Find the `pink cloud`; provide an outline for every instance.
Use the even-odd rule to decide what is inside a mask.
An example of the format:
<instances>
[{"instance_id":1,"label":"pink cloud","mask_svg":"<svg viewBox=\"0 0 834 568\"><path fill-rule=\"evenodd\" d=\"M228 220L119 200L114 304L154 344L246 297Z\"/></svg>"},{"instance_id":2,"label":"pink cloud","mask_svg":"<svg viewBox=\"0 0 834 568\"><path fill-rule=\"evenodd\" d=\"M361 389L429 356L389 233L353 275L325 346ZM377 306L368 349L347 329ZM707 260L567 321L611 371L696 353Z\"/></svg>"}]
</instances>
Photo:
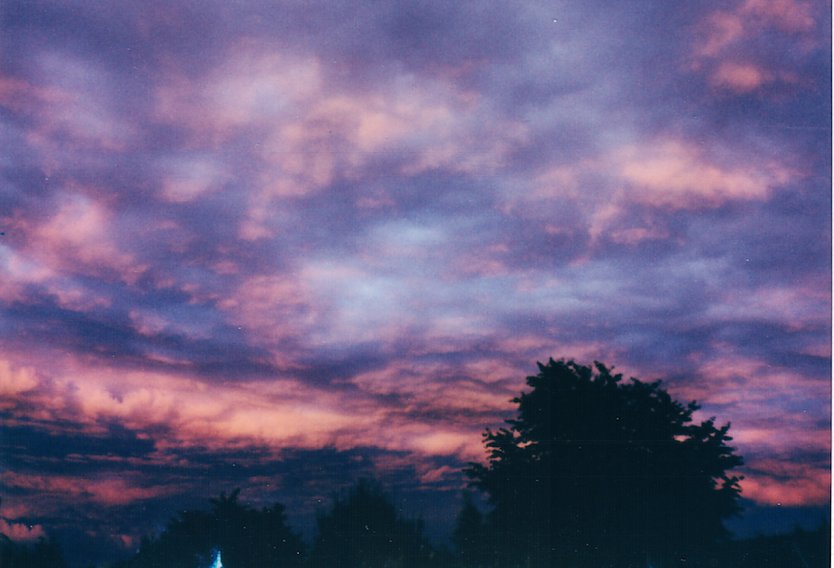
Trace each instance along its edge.
<instances>
[{"instance_id":1,"label":"pink cloud","mask_svg":"<svg viewBox=\"0 0 834 568\"><path fill-rule=\"evenodd\" d=\"M614 161L619 164L620 177L631 187L625 190L628 199L671 209L683 209L709 207L731 200L765 199L773 187L788 181L792 175L787 169L777 164L758 163L754 165L724 164L707 155L694 145L679 140L663 140L651 145L633 145L620 150Z\"/></svg>"},{"instance_id":2,"label":"pink cloud","mask_svg":"<svg viewBox=\"0 0 834 568\"><path fill-rule=\"evenodd\" d=\"M123 477L110 477L92 478L55 475L22 475L7 471L0 474L0 480L6 486L17 489L33 490L43 494L49 494L56 496L77 498L108 506L117 506L174 493L176 489L172 487L144 487L131 483Z\"/></svg>"},{"instance_id":3,"label":"pink cloud","mask_svg":"<svg viewBox=\"0 0 834 568\"><path fill-rule=\"evenodd\" d=\"M136 127L121 117L114 109L106 87L112 83L112 78L96 66L56 53L43 53L37 58L34 73L42 80L26 81L10 77L0 77L0 105L29 118L30 122L25 131L26 141L40 151L44 168L48 170L60 170L63 159L72 159L75 151L90 151L123 152L136 138Z\"/></svg>"},{"instance_id":4,"label":"pink cloud","mask_svg":"<svg viewBox=\"0 0 834 568\"><path fill-rule=\"evenodd\" d=\"M282 340L300 336L311 331L321 318L322 306L315 303L314 298L299 278L293 275L279 275L256 275L246 279L234 290L218 302L219 307L228 314L230 321L244 328L253 341L259 344L273 345Z\"/></svg>"},{"instance_id":5,"label":"pink cloud","mask_svg":"<svg viewBox=\"0 0 834 568\"><path fill-rule=\"evenodd\" d=\"M745 64L728 61L720 63L710 78L711 82L714 86L725 88L740 93L745 93L754 91L774 79L770 72L754 64L749 63Z\"/></svg>"},{"instance_id":6,"label":"pink cloud","mask_svg":"<svg viewBox=\"0 0 834 568\"><path fill-rule=\"evenodd\" d=\"M160 193L163 200L173 203L186 203L205 196L220 189L230 178L220 160L207 156L193 156L167 159L161 166L163 176Z\"/></svg>"},{"instance_id":7,"label":"pink cloud","mask_svg":"<svg viewBox=\"0 0 834 568\"><path fill-rule=\"evenodd\" d=\"M6 360L0 359L0 409L4 406L2 400L6 397L12 397L33 390L39 386L39 382L36 371L30 367L18 368Z\"/></svg>"},{"instance_id":8,"label":"pink cloud","mask_svg":"<svg viewBox=\"0 0 834 568\"><path fill-rule=\"evenodd\" d=\"M794 36L796 47L806 52L818 48L814 35L816 25L814 4L800 0L747 0L732 9L717 10L708 16L700 27L699 39L694 46L690 66L695 71L705 73L710 85L719 90L736 94L746 94L760 91L769 84L804 84L792 70L757 53L753 53L744 60L739 55L760 36L771 32Z\"/></svg>"},{"instance_id":9,"label":"pink cloud","mask_svg":"<svg viewBox=\"0 0 834 568\"><path fill-rule=\"evenodd\" d=\"M159 120L186 128L192 135L190 147L214 150L243 133L256 144L252 160L255 186L247 197L249 208L240 225L240 237L251 241L276 235L276 228L270 225L272 208L282 201L318 192L338 179L358 180L383 154L397 157L403 175L414 175L439 168L476 175L497 171L530 136L523 122L497 118L495 112L476 98L443 81L423 81L420 89L413 89L413 77L396 75L379 81L372 89L355 90L349 85L331 80L324 62L275 52L257 52L257 46L243 45L232 51L226 60L200 77L172 71L157 92L155 114ZM206 190L206 181L189 175L183 179L167 181L163 191L169 199L185 200Z\"/></svg>"},{"instance_id":10,"label":"pink cloud","mask_svg":"<svg viewBox=\"0 0 834 568\"><path fill-rule=\"evenodd\" d=\"M459 470L448 466L441 466L436 468L428 468L419 474L419 479L422 484L429 484L442 482L455 477L459 474Z\"/></svg>"},{"instance_id":11,"label":"pink cloud","mask_svg":"<svg viewBox=\"0 0 834 568\"><path fill-rule=\"evenodd\" d=\"M156 441L156 454L148 459L161 460L186 447L229 448L256 444L272 448L277 455L286 447L348 449L371 446L408 453L412 456L453 456L468 461L484 458L479 434L487 424L467 417L466 411L493 412L497 418L510 416L513 410L509 400L522 386L522 377L532 370L517 368L499 358L458 364L401 362L355 376L352 381L358 390L348 395L288 379L270 379L209 385L189 378L120 370L90 369L79 363L62 365L63 373L36 384L9 365L18 397L39 410L35 420L72 421L90 435L105 435L101 425L115 421L140 432L162 426L171 434ZM772 415L785 402L786 392L815 399L827 396L824 387L821 392L798 387L801 377L785 374L756 361L735 358L705 360L700 369L704 388L674 386L671 394L680 399L697 398L705 404L732 404L733 435L742 455L748 452L778 454L802 448L812 452L827 450L828 432L799 415L789 423L773 424ZM67 494L105 505L124 504L164 494L163 488L141 486L126 478L86 479L62 476L23 477L8 472L1 480L8 485L49 494ZM763 503L803 504L818 503L826 488L824 475L817 472L796 476L791 463L750 462L751 471L744 485L746 496ZM542 348L541 342L532 337L501 345L501 350L522 347L535 351ZM425 470L423 483L432 483L443 478L447 471ZM578 351L600 355L592 345L576 345L571 352ZM380 404L379 397L396 396L397 405ZM441 423L431 416L447 416Z\"/></svg>"},{"instance_id":12,"label":"pink cloud","mask_svg":"<svg viewBox=\"0 0 834 568\"><path fill-rule=\"evenodd\" d=\"M744 496L758 503L783 506L817 506L827 504L830 500L831 474L828 468L773 459L757 461L753 471L745 471L745 478L741 483Z\"/></svg>"},{"instance_id":13,"label":"pink cloud","mask_svg":"<svg viewBox=\"0 0 834 568\"><path fill-rule=\"evenodd\" d=\"M244 224L244 237L259 238L272 234L264 224L271 201L318 192L338 179L358 179L380 154L394 154L404 160L401 170L404 175L413 175L437 169L450 169L457 172L482 174L500 168L512 150L527 139L527 129L520 124L504 121L494 125L496 119L484 120L489 110L467 102L456 92L441 84L429 85L423 90L406 89L395 81L391 84L382 84L375 93L353 93L341 90L331 90L328 84L296 110L297 117L276 122L261 144L261 188L252 198L248 222Z\"/></svg>"},{"instance_id":14,"label":"pink cloud","mask_svg":"<svg viewBox=\"0 0 834 568\"><path fill-rule=\"evenodd\" d=\"M697 59L717 57L729 46L743 38L746 32L744 20L739 15L724 11L717 11L708 16L704 24L704 36L695 49Z\"/></svg>"},{"instance_id":15,"label":"pink cloud","mask_svg":"<svg viewBox=\"0 0 834 568\"><path fill-rule=\"evenodd\" d=\"M73 98L70 94L60 89L41 87L32 84L24 80L6 76L0 76L0 105L12 111L32 116L47 105L69 104Z\"/></svg>"},{"instance_id":16,"label":"pink cloud","mask_svg":"<svg viewBox=\"0 0 834 568\"><path fill-rule=\"evenodd\" d=\"M471 460L480 458L483 453L478 443L473 441L473 432L468 430L464 431L438 431L426 428L426 431L407 434L405 447L424 455L440 456L451 455Z\"/></svg>"},{"instance_id":17,"label":"pink cloud","mask_svg":"<svg viewBox=\"0 0 834 568\"><path fill-rule=\"evenodd\" d=\"M6 276L0 281L0 300L10 303L24 299L26 295L25 290L27 284L39 284L45 282L55 276L53 271L37 261L10 248L0 245L0 264Z\"/></svg>"},{"instance_id":18,"label":"pink cloud","mask_svg":"<svg viewBox=\"0 0 834 568\"><path fill-rule=\"evenodd\" d=\"M828 302L830 292L815 285L808 285L801 282L793 282L791 286L773 286L757 289L741 297L733 291L728 291L722 294L721 301L715 303L707 311L708 316L718 321L729 322L741 320L771 322L779 322L794 331L810 330L829 323L829 315L820 311L820 307ZM830 352L830 344L826 350Z\"/></svg>"},{"instance_id":19,"label":"pink cloud","mask_svg":"<svg viewBox=\"0 0 834 568\"><path fill-rule=\"evenodd\" d=\"M0 532L14 541L19 542L30 542L45 537L45 532L42 526L38 524L33 525L29 525L25 523L20 523L10 522L4 519L0 518Z\"/></svg>"},{"instance_id":20,"label":"pink cloud","mask_svg":"<svg viewBox=\"0 0 834 568\"><path fill-rule=\"evenodd\" d=\"M513 392L465 379L459 373L477 373L482 379L505 380L512 368L476 365L456 370L451 366L395 366L383 371L358 376L355 383L359 390L350 394L320 388L294 380L271 377L262 381L241 381L210 385L197 380L154 373L87 367L82 361L60 365L54 376L20 392L17 402L27 408L38 408L26 419L59 423L71 421L88 436L107 436L102 424L117 422L138 433L163 428L170 434L156 440L156 453L148 459L158 460L184 447L227 448L254 444L271 448L278 454L286 447L309 448L333 447L342 450L371 446L394 451L408 451L422 456L451 455L473 460L481 455L480 433L485 423L454 419L462 410L497 411L506 408ZM112 479L96 480L94 488L78 478L45 480L5 479L38 491L63 491L84 495L96 502L116 503L121 498L128 502L148 497L157 491ZM397 405L380 404L379 396L397 395ZM451 417L441 423L432 417L439 414ZM425 373L436 373L438 380L430 380Z\"/></svg>"},{"instance_id":21,"label":"pink cloud","mask_svg":"<svg viewBox=\"0 0 834 568\"><path fill-rule=\"evenodd\" d=\"M54 214L42 221L14 219L11 226L29 237L25 250L26 255L46 271L66 275L76 273L91 275L106 279L133 283L148 267L138 262L131 253L122 250L119 241L119 234L112 220L113 215L103 204L84 195L83 188L69 187L67 192L58 200ZM68 302L72 302L76 291L64 288L63 292ZM60 287L55 292L62 292Z\"/></svg>"},{"instance_id":22,"label":"pink cloud","mask_svg":"<svg viewBox=\"0 0 834 568\"><path fill-rule=\"evenodd\" d=\"M608 181L613 192L606 201L598 199L591 204L593 212L588 230L594 241L603 236L624 244L639 245L642 241L666 238L668 228L649 219L636 226L625 223L634 204L665 210L698 210L718 207L728 202L739 201L767 200L774 190L800 177L801 173L787 164L785 158L750 157L725 153L721 155L703 148L688 140L671 138L661 138L654 141L635 143L623 146L598 163L597 168L604 162L614 173ZM592 168L590 163L584 167Z\"/></svg>"},{"instance_id":23,"label":"pink cloud","mask_svg":"<svg viewBox=\"0 0 834 568\"><path fill-rule=\"evenodd\" d=\"M76 363L74 372L68 369L41 384L41 388L25 390L17 401L40 409L32 419L44 421L73 421L89 436L104 435L101 424L115 420L139 432L161 427L170 430L171 435L158 443L159 451L196 445L214 447L238 443L265 443L277 449L289 446L316 448L335 444L337 440L348 448L370 443L384 415L368 401L354 400L352 409L345 409L345 402L339 395L288 380L273 379L265 382L253 382L211 386L199 381L157 374L86 368ZM100 499L112 499L121 487L111 480L91 492ZM126 491L127 495L140 495Z\"/></svg>"},{"instance_id":24,"label":"pink cloud","mask_svg":"<svg viewBox=\"0 0 834 568\"><path fill-rule=\"evenodd\" d=\"M768 24L785 32L798 33L811 31L815 26L812 2L797 0L746 0L738 12L747 16L758 17Z\"/></svg>"},{"instance_id":25,"label":"pink cloud","mask_svg":"<svg viewBox=\"0 0 834 568\"><path fill-rule=\"evenodd\" d=\"M748 155L743 149L709 147L696 140L669 134L662 134L652 139L636 139L572 164L547 167L529 183L521 182L526 190L506 195L500 207L503 214L526 217L533 215L549 234L559 235L560 227L549 224L546 214L539 218L536 211L548 211L560 204L569 203L588 212L587 230L594 243L603 237L621 244L636 246L647 241L669 239L670 231L662 215L634 216L635 207L652 208L661 213L665 211L694 211L719 207L730 202L767 200L782 187L804 177L804 167L797 164L798 158L792 155L769 156L765 154ZM494 270L500 275L502 267L499 263ZM565 237L570 239L571 232L565 232ZM582 188L593 187L591 191Z\"/></svg>"},{"instance_id":26,"label":"pink cloud","mask_svg":"<svg viewBox=\"0 0 834 568\"><path fill-rule=\"evenodd\" d=\"M280 124L320 91L322 80L321 64L315 58L295 58L260 49L258 45L243 43L232 50L226 61L202 77L194 78L179 70L169 69L165 80L157 89L155 95L155 115L160 121L185 126L194 133L192 144L196 146L217 146L247 128Z\"/></svg>"},{"instance_id":27,"label":"pink cloud","mask_svg":"<svg viewBox=\"0 0 834 568\"><path fill-rule=\"evenodd\" d=\"M824 380L811 380L798 370L773 366L752 358L739 357L733 346L716 344L713 353L699 357L697 373L687 381L670 385L670 393L679 400L698 400L706 409L696 413L695 420L702 420L718 413L717 423L731 422L732 444L746 460L745 466L740 471L745 477L742 486L745 497L762 504L791 506L822 505L829 499L830 471L825 464L810 464L800 455L830 455L830 428L819 423L820 407L827 408L826 414L830 414L830 383Z\"/></svg>"}]
</instances>

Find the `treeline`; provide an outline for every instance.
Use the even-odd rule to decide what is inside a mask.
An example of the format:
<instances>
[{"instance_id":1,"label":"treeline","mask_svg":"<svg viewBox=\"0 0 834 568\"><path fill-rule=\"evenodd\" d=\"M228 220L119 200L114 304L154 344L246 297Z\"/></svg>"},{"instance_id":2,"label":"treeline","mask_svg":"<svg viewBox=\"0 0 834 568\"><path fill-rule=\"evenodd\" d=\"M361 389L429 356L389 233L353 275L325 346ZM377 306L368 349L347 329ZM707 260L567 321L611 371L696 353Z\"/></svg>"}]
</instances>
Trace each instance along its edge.
<instances>
[{"instance_id":1,"label":"treeline","mask_svg":"<svg viewBox=\"0 0 834 568\"><path fill-rule=\"evenodd\" d=\"M67 568L67 564L63 556L60 546L54 540L42 538L32 544L16 543L5 535L0 534L0 568Z\"/></svg>"},{"instance_id":2,"label":"treeline","mask_svg":"<svg viewBox=\"0 0 834 568\"><path fill-rule=\"evenodd\" d=\"M208 568L220 550L224 568L543 568L796 567L812 568L830 566L830 525L816 531L733 542L723 521L740 513L740 479L732 471L744 462L730 445L729 424L717 426L714 419L693 422L697 403L677 403L657 382L627 381L600 362L590 366L551 359L526 381L530 389L513 400L518 410L502 429L485 431L483 438L488 457L485 464L472 464L465 470L473 487L487 499L483 510L467 497L457 519L450 549L437 549L426 539L421 520L402 517L379 483L365 479L335 498L332 508L317 515L317 534L309 547L287 523L283 505L257 509L238 502L238 491L211 501L209 510L184 512L172 519L160 535L144 538L135 556L114 566L118 568ZM1 568L63 565L27 563L0 563Z\"/></svg>"},{"instance_id":3,"label":"treeline","mask_svg":"<svg viewBox=\"0 0 834 568\"><path fill-rule=\"evenodd\" d=\"M378 482L361 479L354 487L337 498L330 510L319 515L317 536L310 545L305 544L298 533L288 526L282 504L258 509L239 502L237 491L211 500L207 509L186 511L173 518L158 536L144 538L137 553L129 559L113 564L110 568L209 568L219 550L224 568L411 568L504 568L499 560L502 549L513 535L493 535L494 539L484 540L483 515L468 497L458 517L450 548L432 546L426 538L420 520L403 518ZM830 525L823 523L814 531L797 529L788 534L725 541L695 557L683 557L670 564L658 564L648 557L644 563L608 564L614 566L648 568L665 566L725 568L812 568L829 566ZM58 544L45 539L31 545L16 544L0 534L0 568L68 568Z\"/></svg>"},{"instance_id":4,"label":"treeline","mask_svg":"<svg viewBox=\"0 0 834 568\"><path fill-rule=\"evenodd\" d=\"M173 519L158 537L143 541L138 552L133 558L118 564L115 568L209 568L215 553L220 550L224 568L275 567L420 567L437 565L439 554L424 536L422 522L402 517L377 481L362 479L353 487L336 498L330 510L319 514L317 518L317 532L311 546L306 546L301 537L288 526L283 508L280 504L260 510L239 503L237 491L211 501L211 510L186 512Z\"/></svg>"}]
</instances>

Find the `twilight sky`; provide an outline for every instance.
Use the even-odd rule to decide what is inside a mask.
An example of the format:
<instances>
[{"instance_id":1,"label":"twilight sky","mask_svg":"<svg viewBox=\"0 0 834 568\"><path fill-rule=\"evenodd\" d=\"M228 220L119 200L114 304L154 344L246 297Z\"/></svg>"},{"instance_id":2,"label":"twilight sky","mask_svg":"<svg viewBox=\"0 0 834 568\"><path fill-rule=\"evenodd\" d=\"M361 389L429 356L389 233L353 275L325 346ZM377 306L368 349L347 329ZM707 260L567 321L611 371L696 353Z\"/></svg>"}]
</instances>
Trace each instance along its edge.
<instances>
[{"instance_id":1,"label":"twilight sky","mask_svg":"<svg viewBox=\"0 0 834 568\"><path fill-rule=\"evenodd\" d=\"M364 475L377 474L410 514L421 514L438 534L447 529L459 507L462 463L483 458L480 432L513 413L512 399L540 359L600 360L645 380L661 379L675 398L702 402L701 416L731 422L736 446L745 458L743 489L751 522L791 524L814 517L829 501L831 384L831 5L824 0L464 2L199 1L95 2L5 0L0 8L0 412L0 531L21 541L54 534L76 555L113 554L134 549L141 534L158 529L175 511L240 485L246 503L287 503L292 523L306 530L334 490Z\"/></svg>"}]
</instances>

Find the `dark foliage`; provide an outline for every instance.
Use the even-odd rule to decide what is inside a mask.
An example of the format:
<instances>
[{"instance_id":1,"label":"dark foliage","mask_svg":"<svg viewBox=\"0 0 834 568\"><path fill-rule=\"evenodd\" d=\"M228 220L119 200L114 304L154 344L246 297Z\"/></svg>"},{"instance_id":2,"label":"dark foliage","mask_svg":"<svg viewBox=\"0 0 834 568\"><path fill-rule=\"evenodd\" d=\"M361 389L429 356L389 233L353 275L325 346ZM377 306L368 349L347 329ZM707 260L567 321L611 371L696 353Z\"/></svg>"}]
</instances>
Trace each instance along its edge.
<instances>
[{"instance_id":1,"label":"dark foliage","mask_svg":"<svg viewBox=\"0 0 834 568\"><path fill-rule=\"evenodd\" d=\"M212 508L208 511L185 511L171 521L163 532L156 538L144 538L136 557L121 564L121 568L205 568L211 563L213 550L221 549L224 568L260 568L298 566L302 563L303 541L287 525L283 506L279 504L262 509L256 509L240 504L237 499L240 491L234 491L229 497L222 493L220 498L211 500Z\"/></svg>"},{"instance_id":2,"label":"dark foliage","mask_svg":"<svg viewBox=\"0 0 834 568\"><path fill-rule=\"evenodd\" d=\"M491 541L488 534L483 514L474 504L471 494L465 492L463 506L457 518L452 540L456 550L458 563L464 566L488 566L491 561Z\"/></svg>"},{"instance_id":3,"label":"dark foliage","mask_svg":"<svg viewBox=\"0 0 834 568\"><path fill-rule=\"evenodd\" d=\"M60 548L54 541L42 538L32 545L27 545L14 542L4 535L0 534L0 568L66 568L67 564L64 559Z\"/></svg>"},{"instance_id":4,"label":"dark foliage","mask_svg":"<svg viewBox=\"0 0 834 568\"><path fill-rule=\"evenodd\" d=\"M313 566L333 568L384 568L425 566L430 564L433 554L429 545L424 537L421 522L403 518L377 483L361 479L358 484L344 495L337 498L331 510L319 516L317 520L318 532L310 559Z\"/></svg>"},{"instance_id":5,"label":"dark foliage","mask_svg":"<svg viewBox=\"0 0 834 568\"><path fill-rule=\"evenodd\" d=\"M713 565L737 568L826 568L830 566L831 525L826 522L813 531L798 529L789 534L762 536L751 539L727 543L717 549L712 558L708 556L707 560Z\"/></svg>"},{"instance_id":6,"label":"dark foliage","mask_svg":"<svg viewBox=\"0 0 834 568\"><path fill-rule=\"evenodd\" d=\"M722 520L738 513L739 478L727 473L743 462L727 444L729 425L716 427L713 419L693 424L692 415L699 407L693 402L685 406L673 400L659 383L645 383L635 379L626 381L598 362L592 367L552 359L545 365L539 364L539 373L526 379L532 390L513 400L518 406L517 418L506 421L509 427L485 432L484 439L489 456L488 465L473 464L467 471L474 485L487 493L491 506L484 531L491 546L495 566L623 566L666 565L696 556L727 537Z\"/></svg>"}]
</instances>

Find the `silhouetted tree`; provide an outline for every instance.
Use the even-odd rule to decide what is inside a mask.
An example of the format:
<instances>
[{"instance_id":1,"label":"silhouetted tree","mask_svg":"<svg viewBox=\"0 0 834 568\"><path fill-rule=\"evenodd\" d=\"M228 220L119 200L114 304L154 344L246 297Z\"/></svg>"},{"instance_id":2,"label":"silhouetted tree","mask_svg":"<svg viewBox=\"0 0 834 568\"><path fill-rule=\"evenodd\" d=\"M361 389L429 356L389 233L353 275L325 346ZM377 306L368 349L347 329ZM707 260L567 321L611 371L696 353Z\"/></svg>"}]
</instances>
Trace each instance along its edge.
<instances>
[{"instance_id":1,"label":"silhouetted tree","mask_svg":"<svg viewBox=\"0 0 834 568\"><path fill-rule=\"evenodd\" d=\"M262 509L256 509L240 504L238 500L239 489L229 495L221 494L220 498L211 500L211 511L192 510L184 512L169 522L165 530L156 538L145 538L134 558L122 564L125 568L204 568L210 565L214 550L221 550L225 568L274 567L299 566L302 560L303 542L287 525L283 505L278 504Z\"/></svg>"},{"instance_id":2,"label":"silhouetted tree","mask_svg":"<svg viewBox=\"0 0 834 568\"><path fill-rule=\"evenodd\" d=\"M426 565L431 559L431 548L424 537L421 522L402 518L394 505L384 493L378 483L361 479L358 484L345 494L337 498L331 510L317 517L318 532L311 555L312 566L335 568L378 568L413 567Z\"/></svg>"},{"instance_id":3,"label":"silhouetted tree","mask_svg":"<svg viewBox=\"0 0 834 568\"><path fill-rule=\"evenodd\" d=\"M526 379L531 390L512 400L518 405L517 417L506 421L509 427L494 431L487 429L483 437L489 455L487 464L473 464L466 470L474 485L487 493L492 507L487 520L492 532L503 536L494 540L499 566L622 566L669 565L672 559L678 561L727 536L722 520L739 512L739 478L727 473L743 461L727 444L729 425L716 427L713 419L693 424L692 415L699 407L694 401L685 406L673 400L658 382L627 381L599 362L590 367L567 361L550 359L546 365L538 364L539 373Z\"/></svg>"},{"instance_id":4,"label":"silhouetted tree","mask_svg":"<svg viewBox=\"0 0 834 568\"><path fill-rule=\"evenodd\" d=\"M816 530L808 531L798 528L789 533L767 536L760 536L747 540L731 542L720 550L721 558L716 564L738 568L830 568L831 564L830 552L831 538L831 528L829 522L823 522Z\"/></svg>"},{"instance_id":5,"label":"silhouetted tree","mask_svg":"<svg viewBox=\"0 0 834 568\"><path fill-rule=\"evenodd\" d=\"M464 493L464 501L463 506L457 518L455 527L452 536L452 541L455 547L459 564L470 567L488 566L491 562L488 530L481 512L475 505L471 493Z\"/></svg>"}]
</instances>

